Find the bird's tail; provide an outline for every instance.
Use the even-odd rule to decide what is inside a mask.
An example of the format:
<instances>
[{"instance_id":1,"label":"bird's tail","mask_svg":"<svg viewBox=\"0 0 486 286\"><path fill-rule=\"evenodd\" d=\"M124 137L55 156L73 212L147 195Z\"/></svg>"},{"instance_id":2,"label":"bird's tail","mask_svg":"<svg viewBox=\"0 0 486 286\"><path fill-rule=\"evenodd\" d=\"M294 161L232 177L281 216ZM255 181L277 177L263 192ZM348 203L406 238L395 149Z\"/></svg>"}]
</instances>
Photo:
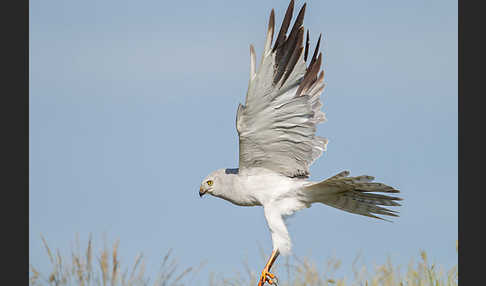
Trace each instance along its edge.
<instances>
[{"instance_id":1,"label":"bird's tail","mask_svg":"<svg viewBox=\"0 0 486 286\"><path fill-rule=\"evenodd\" d=\"M348 177L350 171L344 171L321 182L313 183L304 187L303 191L309 203L319 202L351 213L382 219L384 219L373 214L393 216L397 217L396 211L385 208L380 206L401 206L396 201L402 200L401 198L377 193L399 193L399 190L381 183L373 182L374 177L365 175L354 177Z\"/></svg>"}]
</instances>

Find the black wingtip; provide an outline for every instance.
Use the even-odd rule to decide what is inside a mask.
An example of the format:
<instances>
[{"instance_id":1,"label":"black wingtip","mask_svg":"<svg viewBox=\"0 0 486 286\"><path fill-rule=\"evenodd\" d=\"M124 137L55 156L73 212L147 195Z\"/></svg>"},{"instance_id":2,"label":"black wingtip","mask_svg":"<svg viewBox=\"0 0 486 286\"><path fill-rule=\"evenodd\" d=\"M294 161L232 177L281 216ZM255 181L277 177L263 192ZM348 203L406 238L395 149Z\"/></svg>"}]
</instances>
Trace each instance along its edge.
<instances>
[{"instance_id":1,"label":"black wingtip","mask_svg":"<svg viewBox=\"0 0 486 286\"><path fill-rule=\"evenodd\" d=\"M321 40L322 34L323 33L320 33L316 46L316 47L314 51L313 56L309 65L309 67L316 61L317 53L318 55Z\"/></svg>"},{"instance_id":2,"label":"black wingtip","mask_svg":"<svg viewBox=\"0 0 486 286\"><path fill-rule=\"evenodd\" d=\"M306 37L306 41L304 53L304 61L306 62L307 60L309 48L310 43L309 36L309 30L307 29Z\"/></svg>"},{"instance_id":3,"label":"black wingtip","mask_svg":"<svg viewBox=\"0 0 486 286\"><path fill-rule=\"evenodd\" d=\"M286 11L284 18L281 25L279 33L276 40L273 48L272 51L275 51L279 45L280 45L284 42L285 38L292 16L294 8L294 0L291 0Z\"/></svg>"}]
</instances>

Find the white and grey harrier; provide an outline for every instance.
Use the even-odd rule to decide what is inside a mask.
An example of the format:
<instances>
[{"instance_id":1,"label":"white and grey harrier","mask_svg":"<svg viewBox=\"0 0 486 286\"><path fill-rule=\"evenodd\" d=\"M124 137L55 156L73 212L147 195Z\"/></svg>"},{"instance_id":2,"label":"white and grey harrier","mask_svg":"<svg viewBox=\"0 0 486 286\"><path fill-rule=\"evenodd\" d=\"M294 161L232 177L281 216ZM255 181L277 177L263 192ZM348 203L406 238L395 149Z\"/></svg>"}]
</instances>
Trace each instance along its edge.
<instances>
[{"instance_id":1,"label":"white and grey harrier","mask_svg":"<svg viewBox=\"0 0 486 286\"><path fill-rule=\"evenodd\" d=\"M307 30L305 46L303 42L304 34L303 20L306 4L303 5L288 36L287 33L295 4L292 0L288 7L277 37L272 47L275 19L273 8L270 14L268 30L261 61L257 69L255 49L250 44L250 78L245 104L237 106L236 127L239 137L239 169L220 169L213 172L202 181L199 192L200 197L207 193L219 197L239 206L263 206L265 217L271 232L273 247L273 251L262 272L259 282L260 286L267 282L273 285L275 276L269 272L272 265L279 254L289 254L291 247L290 238L284 221L285 217L314 203L322 203L352 213L382 219L373 214L395 216L397 212L380 206L400 206L397 202L400 198L376 193L398 193L399 191L382 183L372 182L374 178L369 176L348 177L349 171L344 171L321 182L312 182L308 180L310 166L326 149L327 140L315 135L317 124L326 120L324 113L320 109L322 105L319 98L325 86L324 71L320 71L323 54L319 52L320 36L312 56L308 58L309 50L309 34Z\"/></svg>"}]
</instances>

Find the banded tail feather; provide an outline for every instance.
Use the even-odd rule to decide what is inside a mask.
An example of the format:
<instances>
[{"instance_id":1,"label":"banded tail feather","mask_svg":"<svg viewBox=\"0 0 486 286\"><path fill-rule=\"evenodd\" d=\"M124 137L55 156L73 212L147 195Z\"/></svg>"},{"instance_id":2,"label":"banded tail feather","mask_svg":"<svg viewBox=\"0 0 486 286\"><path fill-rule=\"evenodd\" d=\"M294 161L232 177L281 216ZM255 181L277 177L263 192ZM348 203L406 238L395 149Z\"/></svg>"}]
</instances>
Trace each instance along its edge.
<instances>
[{"instance_id":1,"label":"banded tail feather","mask_svg":"<svg viewBox=\"0 0 486 286\"><path fill-rule=\"evenodd\" d=\"M379 182L371 182L376 178L366 175L354 177L348 177L349 171L344 171L323 181L306 186L304 190L306 192L305 197L309 198L308 203L313 203L317 202L352 213L384 220L390 221L375 215L381 215L398 217L398 211L388 209L382 206L401 206L398 202L403 199L387 194L395 193L399 193L399 190Z\"/></svg>"}]
</instances>

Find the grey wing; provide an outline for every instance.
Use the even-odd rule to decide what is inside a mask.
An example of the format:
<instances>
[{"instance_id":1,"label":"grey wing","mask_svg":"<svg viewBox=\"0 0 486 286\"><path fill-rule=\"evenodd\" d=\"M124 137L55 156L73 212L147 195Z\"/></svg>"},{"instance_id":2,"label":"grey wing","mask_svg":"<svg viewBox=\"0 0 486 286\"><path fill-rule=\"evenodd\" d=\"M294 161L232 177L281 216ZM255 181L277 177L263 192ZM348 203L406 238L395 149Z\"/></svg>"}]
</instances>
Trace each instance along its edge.
<instances>
[{"instance_id":1,"label":"grey wing","mask_svg":"<svg viewBox=\"0 0 486 286\"><path fill-rule=\"evenodd\" d=\"M290 177L309 177L309 168L313 161L319 157L326 148L327 139L315 136L316 125L325 120L325 115L320 109L322 105L319 98L325 86L324 77L324 71L320 71L322 53L318 53L320 38L308 66L306 65L309 48L309 33L307 30L305 49L303 43L304 27L302 26L306 4L303 5L288 36L286 34L292 17L294 1L292 0L289 5L273 48L271 47L274 33L274 10L271 11L267 35L261 62L257 71L254 47L250 45L250 53L251 57L249 85L245 105L238 105L236 125L239 136L239 167L243 172L245 168L263 167Z\"/></svg>"}]
</instances>

